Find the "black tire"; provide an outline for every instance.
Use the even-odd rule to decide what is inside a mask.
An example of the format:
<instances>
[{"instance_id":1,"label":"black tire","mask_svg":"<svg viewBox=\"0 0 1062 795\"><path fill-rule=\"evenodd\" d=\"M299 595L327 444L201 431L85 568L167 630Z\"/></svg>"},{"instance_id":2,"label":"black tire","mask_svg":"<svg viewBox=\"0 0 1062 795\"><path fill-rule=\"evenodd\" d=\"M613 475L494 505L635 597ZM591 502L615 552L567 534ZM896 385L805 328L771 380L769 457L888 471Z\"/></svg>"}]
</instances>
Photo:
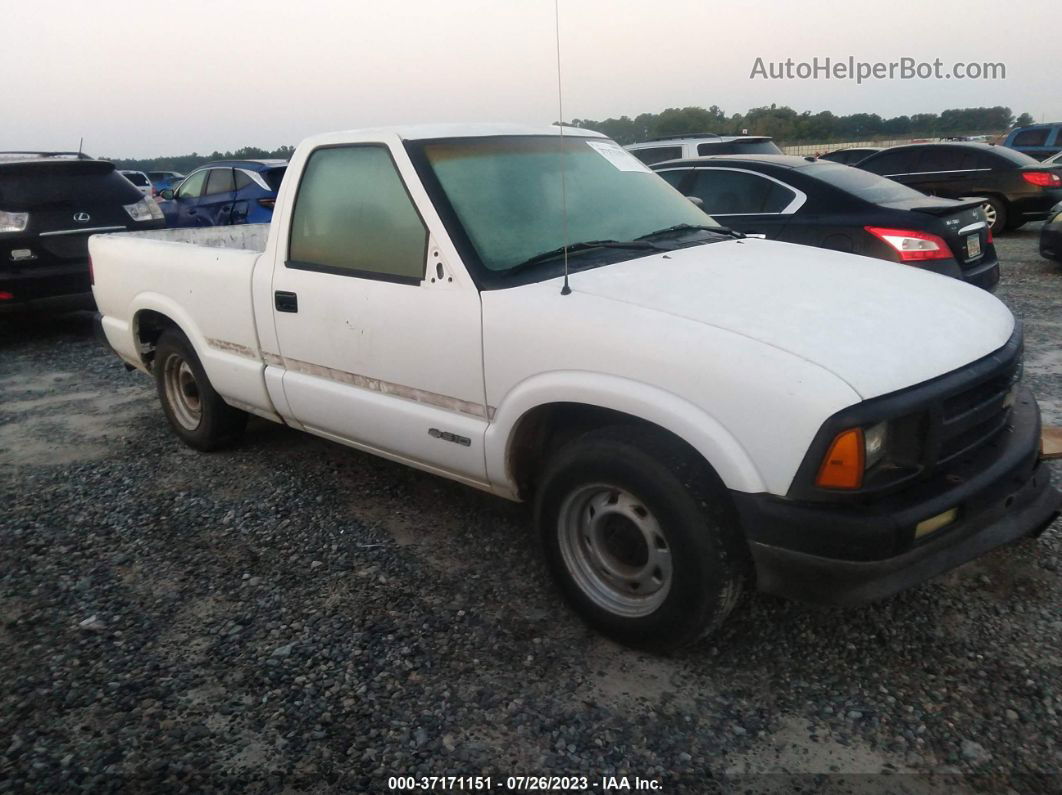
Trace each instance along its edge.
<instances>
[{"instance_id":1,"label":"black tire","mask_svg":"<svg viewBox=\"0 0 1062 795\"><path fill-rule=\"evenodd\" d=\"M159 397L163 411L172 429L185 444L200 451L212 451L234 444L242 434L248 418L247 414L226 404L213 388L194 349L184 334L176 329L166 329L160 336L156 346L153 367Z\"/></svg>"},{"instance_id":2,"label":"black tire","mask_svg":"<svg viewBox=\"0 0 1062 795\"><path fill-rule=\"evenodd\" d=\"M1008 228L1008 206L1002 199L995 197L987 197L985 202L986 208L990 206L995 215L995 219L990 226L993 236L997 236L1003 234Z\"/></svg>"},{"instance_id":3,"label":"black tire","mask_svg":"<svg viewBox=\"0 0 1062 795\"><path fill-rule=\"evenodd\" d=\"M637 426L615 426L591 431L567 443L550 458L538 486L535 501L535 518L552 574L569 603L590 626L624 645L661 651L691 643L717 629L737 603L750 569L748 549L727 491L715 473L685 444L664 432ZM666 573L658 566L644 587L657 589L651 593L633 590L635 582L615 584L637 568L642 573L658 559L665 562ZM605 554L596 553L591 538L598 539ZM669 585L657 587L655 572ZM656 539L652 549L642 540L651 536Z\"/></svg>"}]
</instances>

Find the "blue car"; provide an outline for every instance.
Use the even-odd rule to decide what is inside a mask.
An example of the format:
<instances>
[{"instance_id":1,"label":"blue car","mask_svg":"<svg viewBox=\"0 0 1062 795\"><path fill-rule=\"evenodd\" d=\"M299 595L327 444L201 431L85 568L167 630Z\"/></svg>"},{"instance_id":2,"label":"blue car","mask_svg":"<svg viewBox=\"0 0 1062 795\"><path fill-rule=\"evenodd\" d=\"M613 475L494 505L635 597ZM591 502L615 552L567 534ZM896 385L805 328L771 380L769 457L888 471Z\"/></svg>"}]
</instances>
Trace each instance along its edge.
<instances>
[{"instance_id":1,"label":"blue car","mask_svg":"<svg viewBox=\"0 0 1062 795\"><path fill-rule=\"evenodd\" d=\"M1062 150L1062 122L1040 124L1017 128L1008 133L1003 145L1021 152L1041 161L1057 153Z\"/></svg>"},{"instance_id":2,"label":"blue car","mask_svg":"<svg viewBox=\"0 0 1062 795\"><path fill-rule=\"evenodd\" d=\"M159 195L164 190L171 189L175 189L185 177L185 175L174 171L148 171L147 175L150 181L155 195Z\"/></svg>"},{"instance_id":3,"label":"blue car","mask_svg":"<svg viewBox=\"0 0 1062 795\"><path fill-rule=\"evenodd\" d=\"M195 227L255 223L268 223L271 219L277 194L288 163L282 160L233 160L210 163L195 170L184 179L176 190L164 190L161 195L164 201L161 205L168 227Z\"/></svg>"}]
</instances>

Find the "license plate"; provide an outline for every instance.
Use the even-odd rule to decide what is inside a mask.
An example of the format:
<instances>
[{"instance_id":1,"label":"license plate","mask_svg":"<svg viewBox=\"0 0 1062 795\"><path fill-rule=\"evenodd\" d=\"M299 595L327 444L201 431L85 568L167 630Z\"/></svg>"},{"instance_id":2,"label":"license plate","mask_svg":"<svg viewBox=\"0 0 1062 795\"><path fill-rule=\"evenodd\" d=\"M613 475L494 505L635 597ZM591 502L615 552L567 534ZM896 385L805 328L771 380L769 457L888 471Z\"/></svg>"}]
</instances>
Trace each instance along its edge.
<instances>
[{"instance_id":1,"label":"license plate","mask_svg":"<svg viewBox=\"0 0 1062 795\"><path fill-rule=\"evenodd\" d=\"M974 259L982 255L982 251L980 238L978 234L968 236L966 239L967 257L969 259Z\"/></svg>"}]
</instances>

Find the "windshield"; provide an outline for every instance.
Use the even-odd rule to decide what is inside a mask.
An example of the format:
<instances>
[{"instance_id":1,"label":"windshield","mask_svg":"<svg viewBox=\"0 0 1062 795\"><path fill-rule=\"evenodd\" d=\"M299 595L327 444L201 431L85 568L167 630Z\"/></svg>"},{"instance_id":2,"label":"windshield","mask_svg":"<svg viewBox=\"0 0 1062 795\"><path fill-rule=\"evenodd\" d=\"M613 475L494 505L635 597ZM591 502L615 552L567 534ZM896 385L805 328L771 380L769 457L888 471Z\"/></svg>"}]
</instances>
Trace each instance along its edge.
<instances>
[{"instance_id":1,"label":"windshield","mask_svg":"<svg viewBox=\"0 0 1062 795\"><path fill-rule=\"evenodd\" d=\"M821 180L845 192L871 203L876 204L925 198L925 195L900 183L856 167L820 161L803 169L808 175Z\"/></svg>"},{"instance_id":2,"label":"windshield","mask_svg":"<svg viewBox=\"0 0 1062 795\"><path fill-rule=\"evenodd\" d=\"M546 136L497 136L427 141L420 145L427 165L433 173L484 268L491 273L503 273L536 256L563 246L589 241L630 241L661 229L678 225L718 227L713 220L617 144L601 138ZM612 260L646 255L644 249L609 249ZM564 194L562 198L561 170L564 166ZM564 205L567 209L566 236Z\"/></svg>"}]
</instances>

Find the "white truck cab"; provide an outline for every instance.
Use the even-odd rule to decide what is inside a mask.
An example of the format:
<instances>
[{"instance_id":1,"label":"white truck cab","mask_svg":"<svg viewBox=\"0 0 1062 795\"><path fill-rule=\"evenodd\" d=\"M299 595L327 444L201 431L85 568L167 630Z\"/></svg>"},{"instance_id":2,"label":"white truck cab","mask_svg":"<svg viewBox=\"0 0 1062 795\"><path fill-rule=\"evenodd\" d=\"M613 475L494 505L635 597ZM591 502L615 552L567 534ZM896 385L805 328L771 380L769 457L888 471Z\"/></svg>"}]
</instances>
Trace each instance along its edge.
<instances>
[{"instance_id":1,"label":"white truck cab","mask_svg":"<svg viewBox=\"0 0 1062 795\"><path fill-rule=\"evenodd\" d=\"M250 413L514 499L532 501L548 560L562 590L587 622L622 642L660 648L691 641L720 624L745 586L817 602L849 604L889 595L1001 544L1043 529L1058 512L1060 497L1039 462L1040 418L1035 400L1020 384L1021 332L1009 310L986 292L933 274L824 250L745 238L720 226L614 142L586 130L488 125L442 125L364 130L310 137L294 153L270 225L95 236L90 243L101 328L109 344L127 364L155 376L164 412L179 438L206 451L234 442Z\"/></svg>"}]
</instances>

